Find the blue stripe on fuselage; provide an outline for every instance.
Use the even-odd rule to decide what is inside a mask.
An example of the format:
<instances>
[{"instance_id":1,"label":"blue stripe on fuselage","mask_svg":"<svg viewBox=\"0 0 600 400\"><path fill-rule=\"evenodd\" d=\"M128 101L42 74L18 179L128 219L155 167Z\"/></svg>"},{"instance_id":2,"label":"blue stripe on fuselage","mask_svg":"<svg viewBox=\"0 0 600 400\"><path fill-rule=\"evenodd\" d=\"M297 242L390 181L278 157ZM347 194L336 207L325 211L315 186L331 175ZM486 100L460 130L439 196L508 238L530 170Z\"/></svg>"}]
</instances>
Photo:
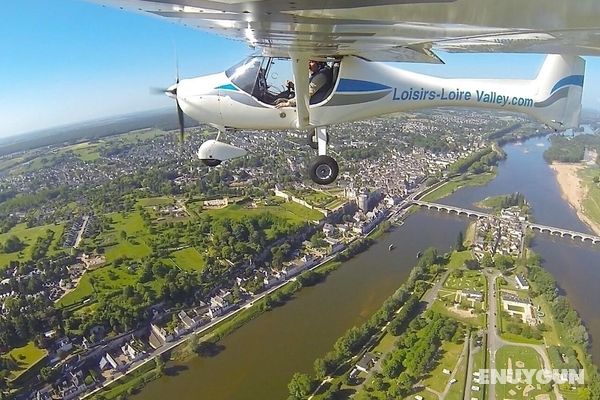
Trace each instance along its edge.
<instances>
[{"instance_id":1,"label":"blue stripe on fuselage","mask_svg":"<svg viewBox=\"0 0 600 400\"><path fill-rule=\"evenodd\" d=\"M377 91L381 90L390 89L390 87L388 86L373 82L368 81L351 79L341 78L336 91L339 92L364 92Z\"/></svg>"},{"instance_id":2,"label":"blue stripe on fuselage","mask_svg":"<svg viewBox=\"0 0 600 400\"><path fill-rule=\"evenodd\" d=\"M233 84L229 83L228 84L224 84L214 89L218 89L223 90L228 90L237 91L237 89Z\"/></svg>"},{"instance_id":3,"label":"blue stripe on fuselage","mask_svg":"<svg viewBox=\"0 0 600 400\"><path fill-rule=\"evenodd\" d=\"M565 86L570 85L574 85L583 87L584 77L584 75L571 75L561 79L555 84L550 93L552 94L553 93L559 89Z\"/></svg>"}]
</instances>

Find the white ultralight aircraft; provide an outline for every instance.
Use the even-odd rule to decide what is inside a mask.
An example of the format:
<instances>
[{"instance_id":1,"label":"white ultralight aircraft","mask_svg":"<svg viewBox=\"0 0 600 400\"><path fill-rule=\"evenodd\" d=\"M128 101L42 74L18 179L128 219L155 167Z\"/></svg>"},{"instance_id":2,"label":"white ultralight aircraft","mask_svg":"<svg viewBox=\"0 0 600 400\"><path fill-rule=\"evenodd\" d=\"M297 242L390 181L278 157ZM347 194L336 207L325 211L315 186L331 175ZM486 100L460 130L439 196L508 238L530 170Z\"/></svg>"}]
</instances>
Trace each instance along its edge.
<instances>
[{"instance_id":1,"label":"white ultralight aircraft","mask_svg":"<svg viewBox=\"0 0 600 400\"><path fill-rule=\"evenodd\" d=\"M327 126L396 112L444 106L481 107L525 113L557 131L577 127L579 123L585 64L580 55L600 56L600 0L374 0L368 1L344 0L91 0L97 3L148 13L246 42L262 52L221 73L179 81L164 92L176 100L182 134L184 113L223 132L230 129L295 129L308 131L309 144L319 152L309 170L310 178L317 184L329 184L335 180L339 171L337 162L327 154ZM475 53L492 52L549 54L536 78L532 80L482 79L445 79L404 71L382 63L392 61L430 63L443 63L436 54L437 50L450 52ZM210 167L246 154L245 150L220 141L218 137L203 143L198 151L199 158ZM311 78L306 70L310 60L319 61L314 74L323 74L326 82L315 94L310 88ZM287 65L293 84L276 89L283 84L281 64ZM295 98L293 107L287 100Z\"/></svg>"}]
</instances>

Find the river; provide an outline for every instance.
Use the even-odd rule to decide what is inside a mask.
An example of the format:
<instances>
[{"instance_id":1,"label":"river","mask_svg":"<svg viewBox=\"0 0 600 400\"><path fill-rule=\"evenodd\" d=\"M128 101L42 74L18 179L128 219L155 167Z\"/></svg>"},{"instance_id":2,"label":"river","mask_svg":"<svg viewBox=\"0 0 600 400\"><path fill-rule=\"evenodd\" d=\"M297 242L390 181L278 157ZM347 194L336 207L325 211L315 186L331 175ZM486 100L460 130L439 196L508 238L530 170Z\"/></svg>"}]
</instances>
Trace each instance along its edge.
<instances>
[{"instance_id":1,"label":"river","mask_svg":"<svg viewBox=\"0 0 600 400\"><path fill-rule=\"evenodd\" d=\"M283 307L276 308L252 321L222 340L223 350L216 356L209 358L197 357L186 363L170 367L176 372L176 376L165 376L147 385L138 397L147 400L171 398L176 392L179 400L204 398L213 400L234 399L282 399L287 397L287 384L295 371L312 372L313 361L332 349L334 343L348 328L364 323L405 280L416 261L416 253L432 245L443 251L448 251L455 242L458 232L466 228L468 221L459 217L438 214L432 211L419 213L408 217L402 227L396 227L367 251L344 263L342 267L330 274L325 282L302 290ZM393 242L395 249L389 252L388 247Z\"/></svg>"},{"instance_id":2,"label":"river","mask_svg":"<svg viewBox=\"0 0 600 400\"><path fill-rule=\"evenodd\" d=\"M218 355L208 358L195 358L188 362L177 365L169 365L172 374L150 383L137 397L144 400L157 400L177 396L180 400L204 398L213 400L226 399L262 400L287 398L287 382L294 372L311 372L313 361L331 349L335 340L351 327L363 323L399 285L403 283L415 261L416 253L432 245L445 252L455 243L457 233L467 227L467 219L440 213L422 211L408 217L403 226L393 229L367 251L348 261L322 283L302 290L284 306L274 309L242 327L221 342L223 349ZM521 191L532 205L535 220L540 223L586 232L591 232L577 217L575 213L563 199L553 174L542 158L543 151L549 144L546 138L535 138L522 143L504 146L508 158L499 165L497 177L486 186L463 188L440 202L475 209L474 203L488 196ZM594 306L600 303L600 292L594 289L600 281L599 249L573 241L538 234L533 241L533 249L544 258L544 267L551 271L587 325L592 337L600 337L600 318ZM600 346L593 346L594 361L600 361ZM389 243L395 244L395 250L388 251Z\"/></svg>"},{"instance_id":3,"label":"river","mask_svg":"<svg viewBox=\"0 0 600 400\"><path fill-rule=\"evenodd\" d=\"M503 148L507 154L507 159L499 165L497 178L485 186L463 188L439 202L446 204L476 209L475 203L489 196L510 193L517 191L523 193L532 206L535 221L542 224L564 228L586 233L595 234L590 228L579 220L574 209L562 198L560 188L555 178L554 173L543 159L543 152L550 144L546 137L538 137L519 143L512 143ZM584 321L592 339L597 338L598 343L592 343L592 356L596 364L600 363L600 316L597 306L600 302L600 292L595 285L600 285L600 247L575 241L569 238L552 237L546 234L536 233L531 248L542 257L544 267L553 274L559 285Z\"/></svg>"}]
</instances>

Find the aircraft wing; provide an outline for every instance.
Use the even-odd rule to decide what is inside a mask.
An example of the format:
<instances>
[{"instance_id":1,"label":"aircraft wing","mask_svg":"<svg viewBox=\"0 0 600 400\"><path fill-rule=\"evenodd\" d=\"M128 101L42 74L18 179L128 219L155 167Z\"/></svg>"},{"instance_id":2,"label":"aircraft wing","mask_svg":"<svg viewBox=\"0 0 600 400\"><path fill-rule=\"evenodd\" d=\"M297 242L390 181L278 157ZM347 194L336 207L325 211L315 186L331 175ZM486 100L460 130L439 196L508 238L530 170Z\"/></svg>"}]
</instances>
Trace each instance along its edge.
<instances>
[{"instance_id":1,"label":"aircraft wing","mask_svg":"<svg viewBox=\"0 0 600 400\"><path fill-rule=\"evenodd\" d=\"M265 55L288 56L292 53L304 53L315 56L356 55L373 61L394 61L440 63L435 51L486 53L486 52L600 55L600 1L594 0L339 0L89 0L97 3L150 14L223 36L247 42L250 46L260 48Z\"/></svg>"}]
</instances>

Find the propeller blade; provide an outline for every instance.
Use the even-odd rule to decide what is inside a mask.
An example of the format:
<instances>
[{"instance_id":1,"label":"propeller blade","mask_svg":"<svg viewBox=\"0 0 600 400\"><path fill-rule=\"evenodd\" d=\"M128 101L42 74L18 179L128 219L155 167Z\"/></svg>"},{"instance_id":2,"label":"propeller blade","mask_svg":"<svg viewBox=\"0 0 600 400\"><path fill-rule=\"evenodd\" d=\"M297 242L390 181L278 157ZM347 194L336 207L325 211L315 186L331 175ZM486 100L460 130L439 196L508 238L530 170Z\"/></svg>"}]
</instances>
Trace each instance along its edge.
<instances>
[{"instance_id":1,"label":"propeller blade","mask_svg":"<svg viewBox=\"0 0 600 400\"><path fill-rule=\"evenodd\" d=\"M149 90L150 94L155 95L164 95L168 93L170 93L169 88L151 87Z\"/></svg>"}]
</instances>

